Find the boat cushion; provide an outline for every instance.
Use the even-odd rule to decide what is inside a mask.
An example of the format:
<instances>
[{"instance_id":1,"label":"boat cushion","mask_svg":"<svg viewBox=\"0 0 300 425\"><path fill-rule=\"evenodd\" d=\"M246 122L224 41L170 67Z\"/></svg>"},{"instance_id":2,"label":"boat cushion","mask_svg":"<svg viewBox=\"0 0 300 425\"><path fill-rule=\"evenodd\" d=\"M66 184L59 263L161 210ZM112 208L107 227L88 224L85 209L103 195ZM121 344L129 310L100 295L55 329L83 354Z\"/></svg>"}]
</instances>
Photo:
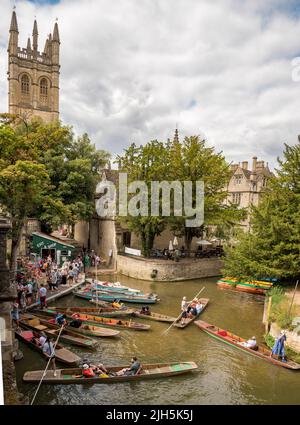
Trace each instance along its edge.
<instances>
[{"instance_id":1,"label":"boat cushion","mask_svg":"<svg viewBox=\"0 0 300 425\"><path fill-rule=\"evenodd\" d=\"M47 329L47 327L43 325L38 325L34 327L39 330L43 330Z\"/></svg>"},{"instance_id":2,"label":"boat cushion","mask_svg":"<svg viewBox=\"0 0 300 425\"><path fill-rule=\"evenodd\" d=\"M227 336L227 332L223 330L219 331L218 330L218 335L226 337Z\"/></svg>"},{"instance_id":3,"label":"boat cushion","mask_svg":"<svg viewBox=\"0 0 300 425\"><path fill-rule=\"evenodd\" d=\"M33 337L34 336L32 331L23 331L22 333L22 337L28 341L30 341Z\"/></svg>"},{"instance_id":4,"label":"boat cushion","mask_svg":"<svg viewBox=\"0 0 300 425\"><path fill-rule=\"evenodd\" d=\"M28 321L28 324L31 326L36 326L40 324L40 321L37 319L32 319Z\"/></svg>"}]
</instances>

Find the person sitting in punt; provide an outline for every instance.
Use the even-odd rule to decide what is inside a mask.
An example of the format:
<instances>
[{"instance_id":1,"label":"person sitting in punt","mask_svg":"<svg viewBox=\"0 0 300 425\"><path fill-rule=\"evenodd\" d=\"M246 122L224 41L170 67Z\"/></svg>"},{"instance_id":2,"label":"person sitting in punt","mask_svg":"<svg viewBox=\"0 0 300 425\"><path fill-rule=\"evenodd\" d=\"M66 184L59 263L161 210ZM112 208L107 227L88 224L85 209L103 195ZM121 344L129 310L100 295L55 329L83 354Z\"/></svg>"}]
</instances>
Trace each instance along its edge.
<instances>
[{"instance_id":1,"label":"person sitting in punt","mask_svg":"<svg viewBox=\"0 0 300 425\"><path fill-rule=\"evenodd\" d=\"M139 373L140 373L142 367L140 362L138 361L137 357L133 357L131 360L131 364L129 368L125 368L117 372L116 373L117 376L133 376Z\"/></svg>"},{"instance_id":2,"label":"person sitting in punt","mask_svg":"<svg viewBox=\"0 0 300 425\"><path fill-rule=\"evenodd\" d=\"M186 311L189 318L193 318L192 317L197 315L197 313L196 306L198 302L198 298L197 300L196 298L194 299L193 300L188 307Z\"/></svg>"},{"instance_id":3,"label":"person sitting in punt","mask_svg":"<svg viewBox=\"0 0 300 425\"><path fill-rule=\"evenodd\" d=\"M121 307L120 301L116 299L115 299L112 304L112 307L116 309L120 309Z\"/></svg>"},{"instance_id":4,"label":"person sitting in punt","mask_svg":"<svg viewBox=\"0 0 300 425\"><path fill-rule=\"evenodd\" d=\"M98 374L106 374L110 373L108 371L103 364L99 363L98 365L90 365L90 369L91 367L93 371Z\"/></svg>"},{"instance_id":5,"label":"person sitting in punt","mask_svg":"<svg viewBox=\"0 0 300 425\"><path fill-rule=\"evenodd\" d=\"M73 320L71 321L69 326L74 328L79 329L82 325L82 320L80 318L79 314L76 314L76 313L72 315Z\"/></svg>"},{"instance_id":6,"label":"person sitting in punt","mask_svg":"<svg viewBox=\"0 0 300 425\"><path fill-rule=\"evenodd\" d=\"M83 365L82 374L83 376L88 378L95 377L95 373L92 367L86 363L86 364Z\"/></svg>"},{"instance_id":7,"label":"person sitting in punt","mask_svg":"<svg viewBox=\"0 0 300 425\"><path fill-rule=\"evenodd\" d=\"M150 309L149 306L143 306L140 312L141 314L146 315L151 315Z\"/></svg>"},{"instance_id":8,"label":"person sitting in punt","mask_svg":"<svg viewBox=\"0 0 300 425\"><path fill-rule=\"evenodd\" d=\"M257 349L257 345L256 338L254 335L252 338L245 342L243 342L240 344L247 348L249 348L253 350Z\"/></svg>"},{"instance_id":9,"label":"person sitting in punt","mask_svg":"<svg viewBox=\"0 0 300 425\"><path fill-rule=\"evenodd\" d=\"M63 326L67 325L66 315L61 313L58 313L55 318L55 323L61 326Z\"/></svg>"}]
</instances>

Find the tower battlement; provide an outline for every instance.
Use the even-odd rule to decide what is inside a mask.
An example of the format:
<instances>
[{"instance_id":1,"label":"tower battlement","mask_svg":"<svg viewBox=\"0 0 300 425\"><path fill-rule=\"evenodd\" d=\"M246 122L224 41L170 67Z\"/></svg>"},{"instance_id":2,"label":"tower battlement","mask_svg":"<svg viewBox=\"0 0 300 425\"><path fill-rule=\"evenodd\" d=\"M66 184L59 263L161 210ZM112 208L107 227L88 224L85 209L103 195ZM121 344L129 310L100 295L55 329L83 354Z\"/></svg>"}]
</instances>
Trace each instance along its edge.
<instances>
[{"instance_id":1,"label":"tower battlement","mask_svg":"<svg viewBox=\"0 0 300 425\"><path fill-rule=\"evenodd\" d=\"M59 119L59 87L60 65L60 39L58 26L57 22L55 23L53 33L48 35L43 52L38 50L38 29L37 20L34 21L32 39L28 38L27 44L26 48L19 46L19 32L16 13L13 10L10 28L10 34L8 52L9 113L16 115L39 116L46 122L52 122Z\"/></svg>"}]
</instances>

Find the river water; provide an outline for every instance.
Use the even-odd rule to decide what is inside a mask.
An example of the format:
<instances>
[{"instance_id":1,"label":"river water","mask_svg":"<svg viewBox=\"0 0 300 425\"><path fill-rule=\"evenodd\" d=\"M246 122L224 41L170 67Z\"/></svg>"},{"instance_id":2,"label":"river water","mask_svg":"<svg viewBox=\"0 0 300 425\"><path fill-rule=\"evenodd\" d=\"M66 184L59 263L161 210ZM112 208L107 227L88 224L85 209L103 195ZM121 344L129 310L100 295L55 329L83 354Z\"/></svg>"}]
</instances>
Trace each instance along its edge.
<instances>
[{"instance_id":1,"label":"river water","mask_svg":"<svg viewBox=\"0 0 300 425\"><path fill-rule=\"evenodd\" d=\"M82 357L94 362L101 362L105 364L128 364L132 356L136 355L142 362L196 361L200 371L177 377L120 384L76 385L63 386L41 385L35 404L83 405L98 404L255 404L300 404L300 372L286 370L249 355L215 340L204 333L193 324L183 330L173 328L165 335L161 334L170 324L140 319L141 323L151 324L151 330L147 332L129 331L121 331L122 338L100 338L98 351L92 352L76 347L68 347ZM199 319L229 330L242 337L248 338L255 335L260 343L263 339L264 327L262 323L264 298L221 289L216 286L216 279L205 279L174 283L158 283L138 281L121 276L120 281L128 286L138 288L146 292L158 293L161 301L150 309L175 317L179 315L182 296L192 299L204 285L201 297L210 298L210 303ZM22 377L25 371L43 369L46 364L40 354L20 343L25 358L16 363L18 385L21 392L32 398L37 385L22 383ZM55 305L91 305L87 302L71 295L57 301Z\"/></svg>"}]
</instances>

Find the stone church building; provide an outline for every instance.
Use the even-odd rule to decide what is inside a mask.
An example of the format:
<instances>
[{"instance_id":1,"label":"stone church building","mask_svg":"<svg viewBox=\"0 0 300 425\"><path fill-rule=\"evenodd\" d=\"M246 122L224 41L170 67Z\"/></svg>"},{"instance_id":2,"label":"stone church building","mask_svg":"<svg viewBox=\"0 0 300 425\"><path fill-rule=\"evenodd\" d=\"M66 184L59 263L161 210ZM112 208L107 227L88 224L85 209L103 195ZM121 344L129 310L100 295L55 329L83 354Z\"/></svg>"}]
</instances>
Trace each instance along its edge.
<instances>
[{"instance_id":1,"label":"stone church building","mask_svg":"<svg viewBox=\"0 0 300 425\"><path fill-rule=\"evenodd\" d=\"M60 65L60 42L59 31L57 21L55 24L53 34L49 34L44 47L44 51L39 51L38 40L39 36L37 22L35 19L33 28L32 39L28 38L27 47L23 48L19 47L19 30L15 11L13 11L10 28L10 33L8 49L8 77L9 91L8 95L9 109L9 113L28 119L33 116L38 116L48 123L59 119L59 87Z\"/></svg>"}]
</instances>

